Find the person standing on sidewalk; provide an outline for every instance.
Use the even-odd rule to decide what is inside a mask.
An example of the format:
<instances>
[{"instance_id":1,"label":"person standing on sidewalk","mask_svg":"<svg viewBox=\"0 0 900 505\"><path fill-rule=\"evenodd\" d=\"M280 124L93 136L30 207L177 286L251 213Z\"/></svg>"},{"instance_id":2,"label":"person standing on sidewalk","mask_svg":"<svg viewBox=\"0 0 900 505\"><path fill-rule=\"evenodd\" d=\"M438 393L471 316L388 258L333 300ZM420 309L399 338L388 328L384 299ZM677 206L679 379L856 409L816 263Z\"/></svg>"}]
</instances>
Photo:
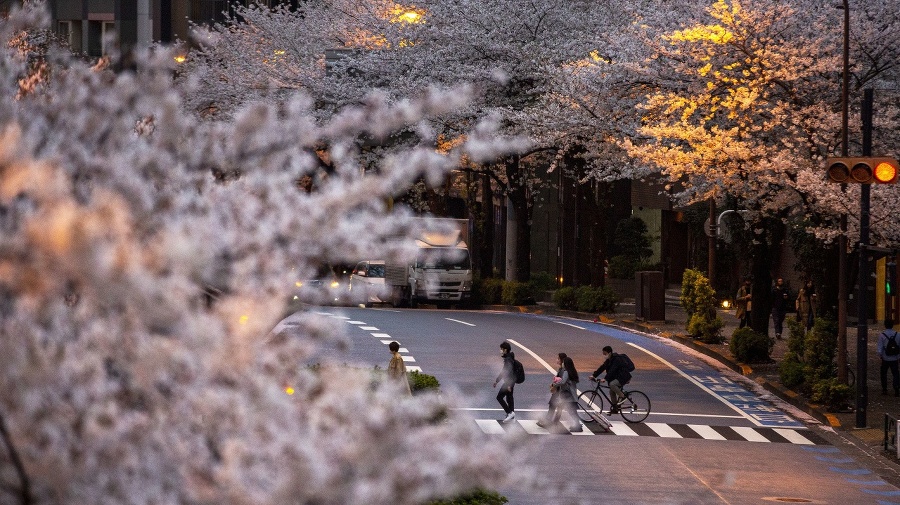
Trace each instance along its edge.
<instances>
[{"instance_id":1,"label":"person standing on sidewalk","mask_svg":"<svg viewBox=\"0 0 900 505\"><path fill-rule=\"evenodd\" d=\"M744 279L744 280L735 297L736 317L740 320L739 329L749 325L751 305L751 300L752 296L751 291L751 281L749 277Z\"/></svg>"},{"instance_id":2,"label":"person standing on sidewalk","mask_svg":"<svg viewBox=\"0 0 900 505\"><path fill-rule=\"evenodd\" d=\"M511 349L511 346L506 340L500 344L500 350L503 361L503 368L493 383L493 387L497 387L498 383L502 384L496 398L506 414L505 418L500 421L503 423L509 423L515 419L514 404L514 389L516 376L514 370L514 364L515 356Z\"/></svg>"},{"instance_id":3,"label":"person standing on sidewalk","mask_svg":"<svg viewBox=\"0 0 900 505\"><path fill-rule=\"evenodd\" d=\"M893 321L889 319L884 320L885 329L879 336L877 346L877 351L878 355L881 359L880 376L882 395L887 395L887 372L889 368L892 375L892 383L895 396L900 396L900 367L898 367L898 360L900 360L900 337L893 328Z\"/></svg>"},{"instance_id":4,"label":"person standing on sidewalk","mask_svg":"<svg viewBox=\"0 0 900 505\"><path fill-rule=\"evenodd\" d=\"M407 371L402 356L399 352L400 346L398 342L392 341L388 346L392 356L388 366L387 371L389 378L400 383L404 384L407 394L411 395L411 390L407 376Z\"/></svg>"},{"instance_id":5,"label":"person standing on sidewalk","mask_svg":"<svg viewBox=\"0 0 900 505\"><path fill-rule=\"evenodd\" d=\"M771 294L772 308L772 316L775 335L775 338L779 340L782 338L783 328L783 323L785 319L788 301L788 293L785 287L783 278L777 278Z\"/></svg>"},{"instance_id":6,"label":"person standing on sidewalk","mask_svg":"<svg viewBox=\"0 0 900 505\"><path fill-rule=\"evenodd\" d=\"M804 324L807 332L812 329L816 315L817 309L817 294L816 296L814 285L812 280L807 280L803 288L801 288L795 303L798 321Z\"/></svg>"}]
</instances>

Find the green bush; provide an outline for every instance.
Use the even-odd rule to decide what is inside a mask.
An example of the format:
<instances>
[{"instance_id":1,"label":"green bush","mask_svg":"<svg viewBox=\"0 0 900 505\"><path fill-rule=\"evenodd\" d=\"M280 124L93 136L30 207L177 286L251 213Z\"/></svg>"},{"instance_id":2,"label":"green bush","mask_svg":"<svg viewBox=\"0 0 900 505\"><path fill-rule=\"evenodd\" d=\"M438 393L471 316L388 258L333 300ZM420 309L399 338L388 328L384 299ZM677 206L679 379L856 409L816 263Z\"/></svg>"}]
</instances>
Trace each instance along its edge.
<instances>
[{"instance_id":1,"label":"green bush","mask_svg":"<svg viewBox=\"0 0 900 505\"><path fill-rule=\"evenodd\" d=\"M805 342L803 360L808 368L807 383L814 385L824 379L832 379L835 375L835 365L834 361L837 339L837 326L834 322L818 318L816 318L812 330L805 335Z\"/></svg>"},{"instance_id":2,"label":"green bush","mask_svg":"<svg viewBox=\"0 0 900 505\"><path fill-rule=\"evenodd\" d=\"M723 340L720 332L724 324L716 311L716 305L715 292L710 285L708 279L699 271L688 269L683 273L682 285L681 304L689 315L686 327L688 334L707 343L719 343Z\"/></svg>"},{"instance_id":3,"label":"green bush","mask_svg":"<svg viewBox=\"0 0 900 505\"><path fill-rule=\"evenodd\" d=\"M851 397L851 390L849 386L839 381L836 377L826 379L822 379L815 383L812 389L813 391L811 399L815 402L825 405L828 410L833 411L840 410L847 406Z\"/></svg>"},{"instance_id":4,"label":"green bush","mask_svg":"<svg viewBox=\"0 0 900 505\"><path fill-rule=\"evenodd\" d=\"M508 499L494 491L477 490L473 492L450 500L439 500L431 502L427 505L502 505L508 503Z\"/></svg>"},{"instance_id":5,"label":"green bush","mask_svg":"<svg viewBox=\"0 0 900 505\"><path fill-rule=\"evenodd\" d=\"M731 354L739 361L745 363L760 363L769 361L770 343L768 336L757 332L748 327L736 329L733 334L729 346Z\"/></svg>"},{"instance_id":6,"label":"green bush","mask_svg":"<svg viewBox=\"0 0 900 505\"><path fill-rule=\"evenodd\" d=\"M578 306L575 288L567 286L559 289L554 292L552 299L555 305L559 308L565 310L577 310Z\"/></svg>"},{"instance_id":7,"label":"green bush","mask_svg":"<svg viewBox=\"0 0 900 505\"><path fill-rule=\"evenodd\" d=\"M534 297L530 284L514 281L503 281L502 288L501 302L506 305L529 305L534 304Z\"/></svg>"},{"instance_id":8,"label":"green bush","mask_svg":"<svg viewBox=\"0 0 900 505\"><path fill-rule=\"evenodd\" d=\"M533 293L537 293L556 289L558 284L556 278L546 272L535 272L537 273L532 273L529 282Z\"/></svg>"},{"instance_id":9,"label":"green bush","mask_svg":"<svg viewBox=\"0 0 900 505\"><path fill-rule=\"evenodd\" d=\"M638 267L638 263L628 256L620 255L610 258L609 263L609 277L617 279L634 279L635 273Z\"/></svg>"},{"instance_id":10,"label":"green bush","mask_svg":"<svg viewBox=\"0 0 900 505\"><path fill-rule=\"evenodd\" d=\"M717 316L712 320L707 317L698 313L693 315L688 322L687 330L690 335L705 343L712 344L717 344L723 342L723 337L720 330L724 327L724 323L721 318Z\"/></svg>"},{"instance_id":11,"label":"green bush","mask_svg":"<svg viewBox=\"0 0 900 505\"><path fill-rule=\"evenodd\" d=\"M789 318L786 320L789 332L788 345L788 350L796 354L800 359L805 354L806 336L806 332L805 325L793 318Z\"/></svg>"},{"instance_id":12,"label":"green bush","mask_svg":"<svg viewBox=\"0 0 900 505\"><path fill-rule=\"evenodd\" d=\"M428 391L437 391L440 386L439 381L434 376L417 371L412 371L406 375L413 393Z\"/></svg>"},{"instance_id":13,"label":"green bush","mask_svg":"<svg viewBox=\"0 0 900 505\"><path fill-rule=\"evenodd\" d=\"M804 365L799 359L798 355L792 352L787 351L779 367L779 375L780 381L785 387L794 388L804 383L805 377Z\"/></svg>"},{"instance_id":14,"label":"green bush","mask_svg":"<svg viewBox=\"0 0 900 505\"><path fill-rule=\"evenodd\" d=\"M581 286L575 289L576 311L592 313L614 312L618 301L618 296L611 288L601 287L596 288L589 286Z\"/></svg>"},{"instance_id":15,"label":"green bush","mask_svg":"<svg viewBox=\"0 0 900 505\"><path fill-rule=\"evenodd\" d=\"M496 278L487 278L483 279L476 279L473 283L473 304L480 305L493 305L501 303L503 284L504 280Z\"/></svg>"}]
</instances>

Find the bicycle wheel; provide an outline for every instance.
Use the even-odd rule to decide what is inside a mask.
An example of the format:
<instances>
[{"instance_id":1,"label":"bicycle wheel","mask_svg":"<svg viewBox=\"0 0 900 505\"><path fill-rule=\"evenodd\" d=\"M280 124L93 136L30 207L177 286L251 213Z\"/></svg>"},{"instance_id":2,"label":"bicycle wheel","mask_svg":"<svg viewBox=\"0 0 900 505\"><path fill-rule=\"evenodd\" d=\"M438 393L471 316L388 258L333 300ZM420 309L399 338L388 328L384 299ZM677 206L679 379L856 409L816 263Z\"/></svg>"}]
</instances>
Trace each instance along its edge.
<instances>
[{"instance_id":1,"label":"bicycle wheel","mask_svg":"<svg viewBox=\"0 0 900 505\"><path fill-rule=\"evenodd\" d=\"M650 412L650 400L643 392L637 391L626 391L625 398L620 407L620 414L626 422L633 423L638 423L647 418Z\"/></svg>"},{"instance_id":2,"label":"bicycle wheel","mask_svg":"<svg viewBox=\"0 0 900 505\"><path fill-rule=\"evenodd\" d=\"M603 396L595 390L589 390L581 393L578 398L577 405L578 409L577 409L580 420L584 422L593 422L594 419L590 413L601 413L603 409Z\"/></svg>"}]
</instances>

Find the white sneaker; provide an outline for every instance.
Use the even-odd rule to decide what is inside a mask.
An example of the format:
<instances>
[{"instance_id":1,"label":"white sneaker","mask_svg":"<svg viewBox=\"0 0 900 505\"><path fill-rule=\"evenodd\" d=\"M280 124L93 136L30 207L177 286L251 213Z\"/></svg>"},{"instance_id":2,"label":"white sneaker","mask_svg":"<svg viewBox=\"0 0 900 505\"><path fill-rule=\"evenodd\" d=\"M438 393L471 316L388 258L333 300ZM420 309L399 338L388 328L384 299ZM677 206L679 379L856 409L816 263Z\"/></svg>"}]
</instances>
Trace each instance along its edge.
<instances>
[{"instance_id":1,"label":"white sneaker","mask_svg":"<svg viewBox=\"0 0 900 505\"><path fill-rule=\"evenodd\" d=\"M500 422L507 423L508 423L514 420L515 420L515 412L511 412Z\"/></svg>"}]
</instances>

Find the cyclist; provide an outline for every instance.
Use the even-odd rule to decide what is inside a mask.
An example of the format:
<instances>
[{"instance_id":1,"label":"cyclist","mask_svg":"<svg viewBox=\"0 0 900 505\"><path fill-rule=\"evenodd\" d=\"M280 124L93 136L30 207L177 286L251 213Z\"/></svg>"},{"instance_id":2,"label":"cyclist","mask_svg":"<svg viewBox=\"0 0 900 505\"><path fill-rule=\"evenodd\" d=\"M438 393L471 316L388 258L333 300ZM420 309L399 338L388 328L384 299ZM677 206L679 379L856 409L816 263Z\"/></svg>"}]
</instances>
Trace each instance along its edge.
<instances>
[{"instance_id":1,"label":"cyclist","mask_svg":"<svg viewBox=\"0 0 900 505\"><path fill-rule=\"evenodd\" d=\"M612 406L609 413L618 413L620 402L625 398L621 388L628 383L632 377L626 366L622 357L614 352L611 346L605 346L602 350L605 360L603 364L588 378L594 382L599 375L605 371L606 375L601 381L605 380L609 386L611 394Z\"/></svg>"}]
</instances>

